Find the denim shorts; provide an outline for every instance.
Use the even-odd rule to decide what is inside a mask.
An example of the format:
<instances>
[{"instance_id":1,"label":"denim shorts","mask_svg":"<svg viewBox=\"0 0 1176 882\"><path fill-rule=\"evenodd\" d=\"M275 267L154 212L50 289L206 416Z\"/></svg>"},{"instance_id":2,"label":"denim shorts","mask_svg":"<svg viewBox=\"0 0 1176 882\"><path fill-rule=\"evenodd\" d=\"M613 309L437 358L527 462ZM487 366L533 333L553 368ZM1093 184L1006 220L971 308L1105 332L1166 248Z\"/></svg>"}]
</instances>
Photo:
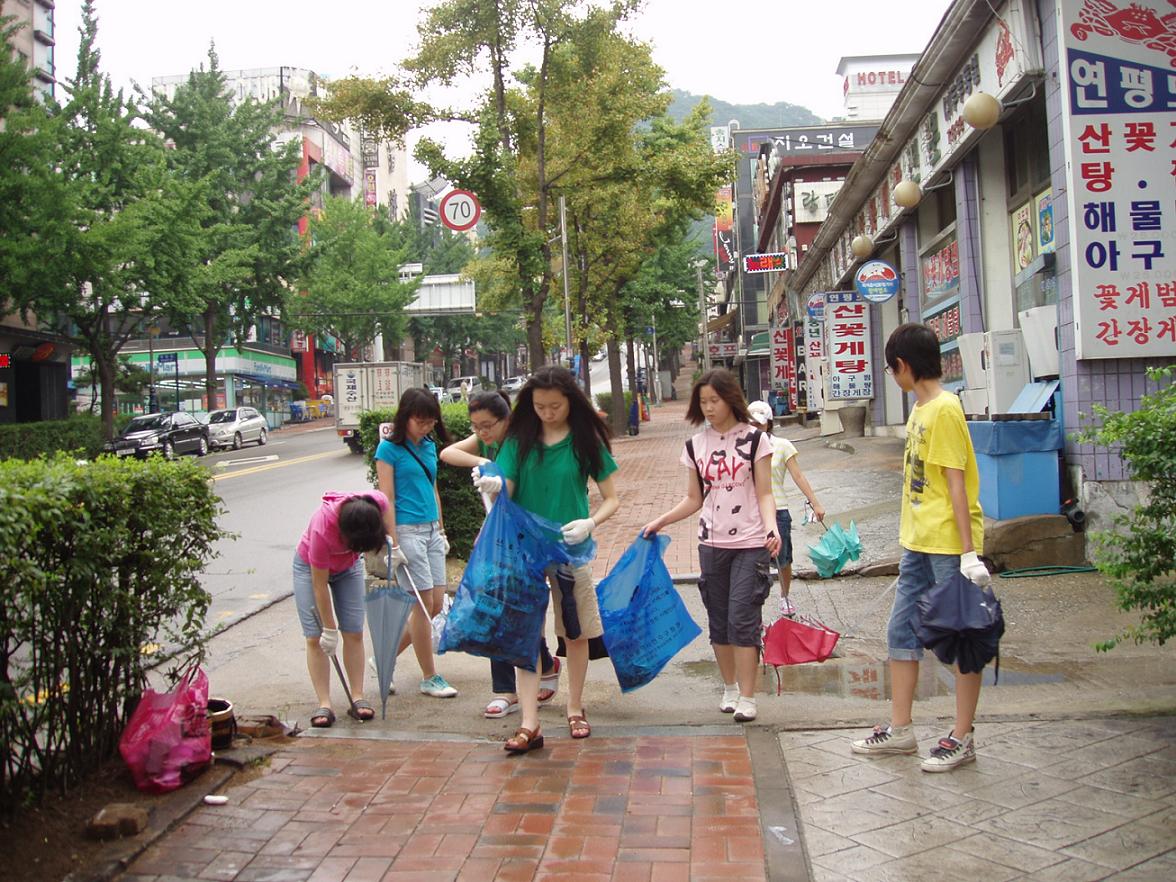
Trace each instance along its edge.
<instances>
[{"instance_id":1,"label":"denim shorts","mask_svg":"<svg viewBox=\"0 0 1176 882\"><path fill-rule=\"evenodd\" d=\"M364 564L361 556L349 570L328 574L328 584L338 630L349 633L362 633L365 615L364 596ZM296 551L293 561L293 590L296 607L303 634L307 639L321 636L322 626L318 616L314 594L311 567Z\"/></svg>"},{"instance_id":2,"label":"denim shorts","mask_svg":"<svg viewBox=\"0 0 1176 882\"><path fill-rule=\"evenodd\" d=\"M915 631L919 619L918 602L921 596L936 584L949 578L960 569L960 555L931 554L903 549L900 564L895 598L887 630L888 655L891 660L916 661L923 656L923 647Z\"/></svg>"},{"instance_id":3,"label":"denim shorts","mask_svg":"<svg viewBox=\"0 0 1176 882\"><path fill-rule=\"evenodd\" d=\"M769 554L765 548L728 549L699 544L700 571L699 590L707 612L709 640L712 644L746 647L757 647L761 646L762 607L770 593L772 582L769 573Z\"/></svg>"},{"instance_id":4,"label":"denim shorts","mask_svg":"<svg viewBox=\"0 0 1176 882\"><path fill-rule=\"evenodd\" d=\"M426 591L436 587L445 587L447 583L445 556L439 523L435 521L415 524L397 524L397 531L400 547L406 558L409 575L418 591ZM404 586L408 591L410 586Z\"/></svg>"},{"instance_id":5,"label":"denim shorts","mask_svg":"<svg viewBox=\"0 0 1176 882\"><path fill-rule=\"evenodd\" d=\"M788 509L776 509L776 518L777 533L780 539L781 547L776 559L777 566L782 569L790 565L793 561L793 550L791 532L791 516Z\"/></svg>"}]
</instances>

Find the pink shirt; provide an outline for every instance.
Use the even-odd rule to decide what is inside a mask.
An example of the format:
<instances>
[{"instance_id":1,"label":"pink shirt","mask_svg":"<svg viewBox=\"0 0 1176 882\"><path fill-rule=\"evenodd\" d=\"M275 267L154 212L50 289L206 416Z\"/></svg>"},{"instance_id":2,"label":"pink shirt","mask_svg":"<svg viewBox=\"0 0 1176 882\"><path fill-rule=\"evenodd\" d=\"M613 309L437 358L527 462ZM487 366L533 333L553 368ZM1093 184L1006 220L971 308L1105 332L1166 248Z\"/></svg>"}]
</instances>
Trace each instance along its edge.
<instances>
[{"instance_id":1,"label":"pink shirt","mask_svg":"<svg viewBox=\"0 0 1176 882\"><path fill-rule=\"evenodd\" d=\"M763 546L767 530L763 524L754 482L751 455L752 442L757 430L744 423L738 423L722 435L709 426L691 438L696 462L691 463L688 452L684 449L680 461L685 466L700 473L703 481L703 505L700 513L698 538L701 543L719 548L754 548ZM755 453L755 460L773 456L773 445L767 436L761 433Z\"/></svg>"},{"instance_id":2,"label":"pink shirt","mask_svg":"<svg viewBox=\"0 0 1176 882\"><path fill-rule=\"evenodd\" d=\"M313 515L298 545L297 554L311 566L337 573L345 571L354 565L360 554L348 548L338 529L339 507L349 499L362 496L372 499L383 514L388 508L388 501L382 493L373 491L361 493L343 493L329 492L323 495L323 503Z\"/></svg>"}]
</instances>

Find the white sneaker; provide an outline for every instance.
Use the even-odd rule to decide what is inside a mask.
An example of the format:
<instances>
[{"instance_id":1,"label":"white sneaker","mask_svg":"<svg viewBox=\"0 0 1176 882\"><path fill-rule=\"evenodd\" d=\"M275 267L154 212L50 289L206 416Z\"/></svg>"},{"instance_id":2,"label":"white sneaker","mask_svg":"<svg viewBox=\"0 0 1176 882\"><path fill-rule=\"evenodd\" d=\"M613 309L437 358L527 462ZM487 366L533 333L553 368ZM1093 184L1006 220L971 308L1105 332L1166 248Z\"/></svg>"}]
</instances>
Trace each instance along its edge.
<instances>
[{"instance_id":1,"label":"white sneaker","mask_svg":"<svg viewBox=\"0 0 1176 882\"><path fill-rule=\"evenodd\" d=\"M921 766L923 771L932 773L949 771L964 763L973 762L976 758L972 732L967 733L962 740L958 740L950 733L939 741L936 746L931 749L929 756L923 759Z\"/></svg>"},{"instance_id":2,"label":"white sneaker","mask_svg":"<svg viewBox=\"0 0 1176 882\"><path fill-rule=\"evenodd\" d=\"M420 692L433 697L442 698L450 698L458 695L458 691L453 687L439 674L435 674L432 678L420 681Z\"/></svg>"},{"instance_id":3,"label":"white sneaker","mask_svg":"<svg viewBox=\"0 0 1176 882\"><path fill-rule=\"evenodd\" d=\"M861 740L856 740L851 743L852 752L859 754L880 755L915 754L918 750L917 741L913 732L912 724L898 727L876 725L871 736Z\"/></svg>"},{"instance_id":4,"label":"white sneaker","mask_svg":"<svg viewBox=\"0 0 1176 882\"><path fill-rule=\"evenodd\" d=\"M739 696L734 712L734 720L737 722L747 722L755 720L757 715L757 710L756 699Z\"/></svg>"},{"instance_id":5,"label":"white sneaker","mask_svg":"<svg viewBox=\"0 0 1176 882\"><path fill-rule=\"evenodd\" d=\"M795 606L788 596L780 596L779 613L781 617L791 617L795 615L797 611Z\"/></svg>"},{"instance_id":6,"label":"white sneaker","mask_svg":"<svg viewBox=\"0 0 1176 882\"><path fill-rule=\"evenodd\" d=\"M737 685L724 685L723 695L719 707L720 711L724 713L734 713L740 695L739 690Z\"/></svg>"},{"instance_id":7,"label":"white sneaker","mask_svg":"<svg viewBox=\"0 0 1176 882\"><path fill-rule=\"evenodd\" d=\"M370 671L370 675L373 679L373 680L377 678L377 668L374 656L368 658L367 664ZM396 688L394 682L389 683L388 695L396 695Z\"/></svg>"}]
</instances>

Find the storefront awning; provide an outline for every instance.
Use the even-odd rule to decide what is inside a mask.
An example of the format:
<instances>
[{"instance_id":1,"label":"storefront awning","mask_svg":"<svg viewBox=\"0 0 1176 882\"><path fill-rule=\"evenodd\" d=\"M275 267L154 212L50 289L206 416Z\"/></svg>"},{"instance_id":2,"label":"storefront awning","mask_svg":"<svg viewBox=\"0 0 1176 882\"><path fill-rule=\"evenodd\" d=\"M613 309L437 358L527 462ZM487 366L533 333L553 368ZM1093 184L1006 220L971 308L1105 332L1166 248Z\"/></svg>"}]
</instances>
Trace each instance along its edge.
<instances>
[{"instance_id":1,"label":"storefront awning","mask_svg":"<svg viewBox=\"0 0 1176 882\"><path fill-rule=\"evenodd\" d=\"M254 383L266 386L290 389L297 389L299 385L297 381L267 376L238 372L236 376Z\"/></svg>"},{"instance_id":2,"label":"storefront awning","mask_svg":"<svg viewBox=\"0 0 1176 882\"><path fill-rule=\"evenodd\" d=\"M769 336L769 332L762 332L756 334L752 337L746 353L746 357L751 358L768 356L770 352Z\"/></svg>"},{"instance_id":3,"label":"storefront awning","mask_svg":"<svg viewBox=\"0 0 1176 882\"><path fill-rule=\"evenodd\" d=\"M734 321L738 312L738 307L729 310L724 314L709 320L707 324L707 329L708 333L713 333L726 327Z\"/></svg>"}]
</instances>

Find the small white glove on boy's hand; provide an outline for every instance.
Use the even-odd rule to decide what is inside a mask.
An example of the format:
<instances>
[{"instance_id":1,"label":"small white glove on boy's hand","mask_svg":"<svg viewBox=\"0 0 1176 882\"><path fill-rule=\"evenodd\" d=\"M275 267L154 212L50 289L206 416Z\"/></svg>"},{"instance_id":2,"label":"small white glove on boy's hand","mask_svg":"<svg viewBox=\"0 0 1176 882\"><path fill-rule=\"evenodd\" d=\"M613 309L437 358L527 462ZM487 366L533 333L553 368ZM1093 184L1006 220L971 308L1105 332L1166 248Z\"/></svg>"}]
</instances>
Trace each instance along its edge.
<instances>
[{"instance_id":1,"label":"small white glove on boy's hand","mask_svg":"<svg viewBox=\"0 0 1176 882\"><path fill-rule=\"evenodd\" d=\"M334 655L336 649L339 641L339 633L338 629L333 629L323 628L322 632L319 639L319 646L321 650L325 655L330 656Z\"/></svg>"},{"instance_id":2,"label":"small white glove on boy's hand","mask_svg":"<svg viewBox=\"0 0 1176 882\"><path fill-rule=\"evenodd\" d=\"M503 480L501 476L484 475L479 472L478 468L474 468L472 474L474 487L480 492L492 495L500 493L503 488Z\"/></svg>"},{"instance_id":3,"label":"small white glove on boy's hand","mask_svg":"<svg viewBox=\"0 0 1176 882\"><path fill-rule=\"evenodd\" d=\"M960 562L960 572L977 586L984 587L991 583L991 575L974 550L961 555Z\"/></svg>"},{"instance_id":4,"label":"small white glove on boy's hand","mask_svg":"<svg viewBox=\"0 0 1176 882\"><path fill-rule=\"evenodd\" d=\"M389 548L388 558L389 578L394 578L394 573L397 567L401 565L407 566L408 561L406 556L398 545L393 544Z\"/></svg>"},{"instance_id":5,"label":"small white glove on boy's hand","mask_svg":"<svg viewBox=\"0 0 1176 882\"><path fill-rule=\"evenodd\" d=\"M561 529L563 540L569 545L577 545L587 540L591 535L596 525L592 518L584 518L571 521L564 525Z\"/></svg>"},{"instance_id":6,"label":"small white glove on boy's hand","mask_svg":"<svg viewBox=\"0 0 1176 882\"><path fill-rule=\"evenodd\" d=\"M442 545L443 554L448 555L451 547L445 531L441 529L440 534Z\"/></svg>"}]
</instances>

